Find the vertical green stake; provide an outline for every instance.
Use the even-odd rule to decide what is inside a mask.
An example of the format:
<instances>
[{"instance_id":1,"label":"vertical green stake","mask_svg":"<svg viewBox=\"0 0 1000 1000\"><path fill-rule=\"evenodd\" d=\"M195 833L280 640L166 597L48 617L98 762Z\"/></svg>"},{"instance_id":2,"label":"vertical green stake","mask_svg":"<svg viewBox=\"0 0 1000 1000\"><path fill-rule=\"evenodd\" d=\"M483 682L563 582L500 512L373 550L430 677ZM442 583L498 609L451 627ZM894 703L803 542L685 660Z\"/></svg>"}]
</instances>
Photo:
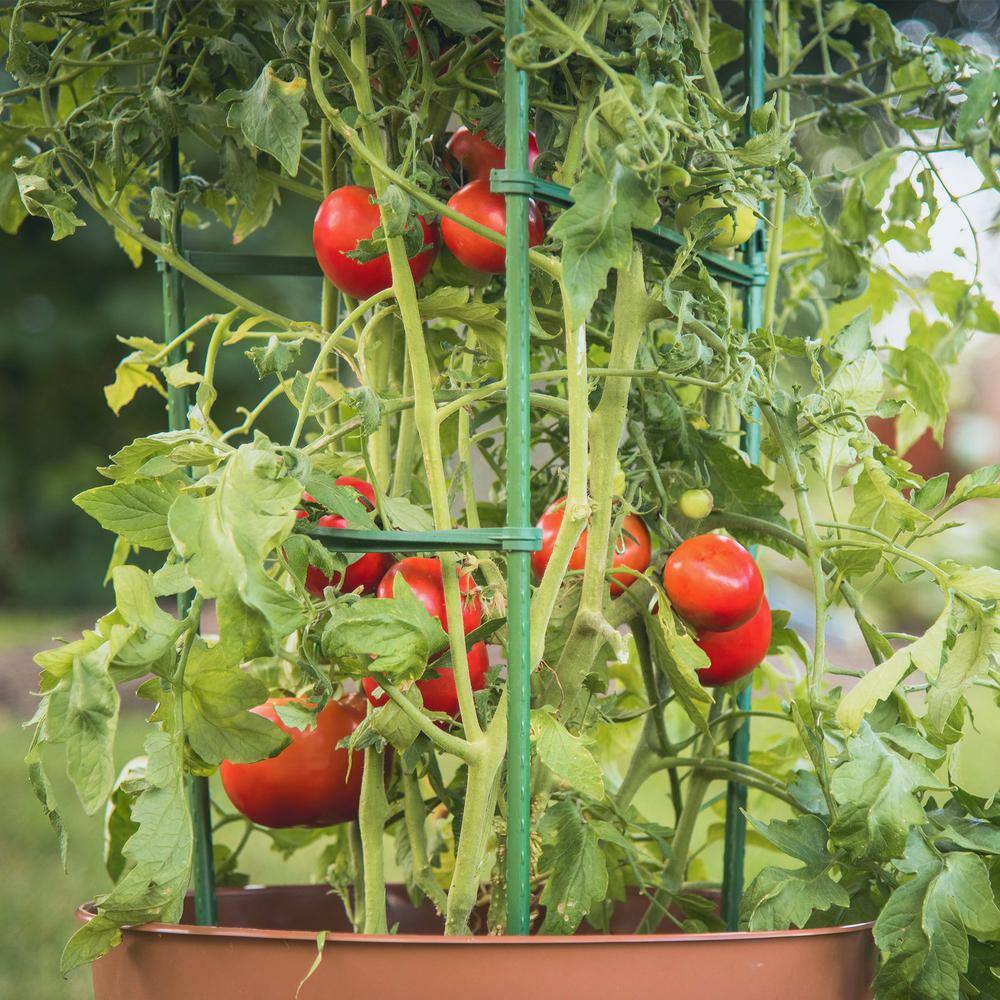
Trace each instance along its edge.
<instances>
[{"instance_id":1,"label":"vertical green stake","mask_svg":"<svg viewBox=\"0 0 1000 1000\"><path fill-rule=\"evenodd\" d=\"M740 901L743 893L746 832L745 810L747 799L746 785L731 781L727 786L724 853L723 896L723 917L729 930L738 930ZM747 134L752 134L749 114L764 103L764 0L748 0L745 29L745 76L748 101ZM749 329L759 328L763 320L763 287L766 277L763 227L759 225L745 248L745 263L753 270L753 280L744 293L744 324ZM730 740L729 759L745 764L749 758L750 738L749 720L745 720ZM755 463L759 460L760 444L759 418L743 424L744 446L749 459ZM738 696L737 707L744 711L750 709L751 691L748 686Z\"/></svg>"},{"instance_id":2,"label":"vertical green stake","mask_svg":"<svg viewBox=\"0 0 1000 1000\"><path fill-rule=\"evenodd\" d=\"M190 777L188 781L188 795L193 827L195 855L194 883L196 924L209 925L217 923L216 901L208 779L201 777ZM161 261L163 305L164 340L170 342L185 328L183 276ZM187 429L188 394L185 388L169 386L167 401L169 430ZM173 139L167 154L160 162L160 184L167 192L177 192L179 185L179 152L177 140ZM172 233L162 226L160 238L168 243L172 237L175 246L180 250L180 223L177 219ZM178 615L186 615L189 605L189 595L183 594L178 597ZM172 364L183 359L183 349L177 349L170 358Z\"/></svg>"},{"instance_id":3,"label":"vertical green stake","mask_svg":"<svg viewBox=\"0 0 1000 1000\"><path fill-rule=\"evenodd\" d=\"M530 705L530 597L529 552L513 551L507 554L508 620L508 710L506 879L507 883L507 933L528 934L530 912L530 746L529 727ZM508 471L507 526L528 527L530 516L530 416L528 390L529 360L529 301L527 227L528 217L528 190L507 190L506 302L508 389L506 438ZM505 64L505 104L506 170L509 176L527 171L527 138L528 118L526 73ZM505 7L505 35L507 43L524 31L524 0L507 0Z\"/></svg>"}]
</instances>

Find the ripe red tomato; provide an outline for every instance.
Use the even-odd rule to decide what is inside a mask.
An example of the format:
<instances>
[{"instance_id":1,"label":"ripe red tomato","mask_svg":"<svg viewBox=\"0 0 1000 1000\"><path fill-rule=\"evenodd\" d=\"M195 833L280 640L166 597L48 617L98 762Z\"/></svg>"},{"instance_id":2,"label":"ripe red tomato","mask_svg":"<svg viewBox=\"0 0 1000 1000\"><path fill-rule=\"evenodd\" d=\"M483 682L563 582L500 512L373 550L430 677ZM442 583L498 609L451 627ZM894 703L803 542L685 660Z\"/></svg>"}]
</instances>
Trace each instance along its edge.
<instances>
[{"instance_id":1,"label":"ripe red tomato","mask_svg":"<svg viewBox=\"0 0 1000 1000\"><path fill-rule=\"evenodd\" d=\"M675 611L698 630L728 631L746 623L757 613L763 598L763 581L756 563L750 553L731 537L714 534L701 534L685 540L669 557L664 569L663 580L667 595Z\"/></svg>"},{"instance_id":2,"label":"ripe red tomato","mask_svg":"<svg viewBox=\"0 0 1000 1000\"><path fill-rule=\"evenodd\" d=\"M770 609L765 596L756 614L742 625L728 631L701 631L696 638L697 645L709 656L710 665L697 673L702 685L715 686L731 683L751 673L766 656L771 641L772 623Z\"/></svg>"},{"instance_id":3,"label":"ripe red tomato","mask_svg":"<svg viewBox=\"0 0 1000 1000\"><path fill-rule=\"evenodd\" d=\"M429 613L438 619L447 631L448 625L441 567L438 558L422 557L408 557L391 566L378 584L377 595L382 598L392 598L395 577L400 574ZM476 585L470 574L459 575L459 588L463 598L463 631L467 634L482 624L483 613L481 603L475 591Z\"/></svg>"},{"instance_id":4,"label":"ripe red tomato","mask_svg":"<svg viewBox=\"0 0 1000 1000\"><path fill-rule=\"evenodd\" d=\"M459 713L459 704L454 679L453 669L448 667L435 667L431 664L430 670L436 670L437 676L417 681L416 685L421 694L424 707L429 711L443 713L454 716ZM485 685L485 677L489 667L489 662L486 644L479 641L468 650L468 665L473 690L479 690ZM388 697L378 686L377 682L372 678L363 678L362 684L366 694L373 705L380 706L386 703Z\"/></svg>"},{"instance_id":5,"label":"ripe red tomato","mask_svg":"<svg viewBox=\"0 0 1000 1000\"><path fill-rule=\"evenodd\" d=\"M612 568L622 567L642 573L649 567L651 556L651 542L649 532L641 518L634 514L629 514L623 520L621 532L616 543L612 559ZM537 577L541 578L549 562L558 532L563 520L565 497L548 506L536 526L542 530L542 548L531 555L532 569ZM569 569L580 570L584 568L588 532L583 530L570 556ZM612 597L618 596L638 578L631 572L613 572L610 591Z\"/></svg>"},{"instance_id":6,"label":"ripe red tomato","mask_svg":"<svg viewBox=\"0 0 1000 1000\"><path fill-rule=\"evenodd\" d=\"M305 583L306 589L315 596L322 596L325 587L337 587L346 593L352 593L360 587L365 594L374 595L380 581L393 563L392 556L387 553L366 553L346 568L342 584L340 572L328 577L316 566L307 567ZM353 487L359 494L359 501L370 510L375 506L375 491L371 484L363 480L346 476L337 477L336 485ZM317 526L339 529L347 527L347 521L341 515L329 514L318 518ZM300 519L308 515L301 510L296 515ZM303 498L311 502L313 498L306 493Z\"/></svg>"},{"instance_id":7,"label":"ripe red tomato","mask_svg":"<svg viewBox=\"0 0 1000 1000\"><path fill-rule=\"evenodd\" d=\"M345 749L337 749L337 743L354 731L364 718L363 699L353 696L338 701L330 700L317 717L315 727L305 731L286 726L278 716L274 706L300 700L291 698L271 699L251 711L273 722L291 738L291 743L275 757L250 764L221 763L220 774L224 788L236 809L253 822L272 828L304 827L322 827L357 819L363 768L363 753L351 753Z\"/></svg>"},{"instance_id":8,"label":"ripe red tomato","mask_svg":"<svg viewBox=\"0 0 1000 1000\"><path fill-rule=\"evenodd\" d=\"M379 208L375 203L372 189L355 185L347 185L331 192L322 203L316 215L313 228L313 244L316 258L329 281L342 292L361 301L393 285L388 253L363 263L346 256L356 248L361 240L368 239L381 224ZM424 242L429 247L410 259L409 266L415 282L419 283L430 270L437 250L437 234L419 215Z\"/></svg>"},{"instance_id":9,"label":"ripe red tomato","mask_svg":"<svg viewBox=\"0 0 1000 1000\"><path fill-rule=\"evenodd\" d=\"M441 231L446 246L461 263L473 270L497 274L505 270L505 254L504 249L449 218L441 217ZM490 191L488 182L481 179L470 182L453 195L448 203L449 207L500 234L506 235L506 205L504 196ZM542 214L536 202L529 198L528 242L531 247L543 242L545 231Z\"/></svg>"},{"instance_id":10,"label":"ripe red tomato","mask_svg":"<svg viewBox=\"0 0 1000 1000\"><path fill-rule=\"evenodd\" d=\"M943 447L934 440L932 431L928 428L910 447L906 453L899 455L910 464L913 471L925 479L929 479L947 471L952 477L953 483L962 473L953 455L947 446ZM896 450L897 430L895 419L872 416L866 421L869 428L883 443Z\"/></svg>"},{"instance_id":11,"label":"ripe red tomato","mask_svg":"<svg viewBox=\"0 0 1000 1000\"><path fill-rule=\"evenodd\" d=\"M492 144L482 133L472 131L462 125L450 137L445 148L448 160L463 171L469 181L480 180L489 181L491 170L505 168L505 149ZM528 132L528 169L531 170L539 155L539 149L534 132Z\"/></svg>"},{"instance_id":12,"label":"ripe red tomato","mask_svg":"<svg viewBox=\"0 0 1000 1000\"><path fill-rule=\"evenodd\" d=\"M390 568L378 586L378 597L392 598L395 576L401 574L428 612L439 620L446 630L448 626L440 560L434 558L410 557L402 560ZM456 714L459 707L451 668L441 668L439 676L416 682L426 707L432 711ZM481 624L483 615L481 602L475 592L475 584L471 576L467 574L459 577L459 588L463 598L463 630L466 635ZM489 665L485 643L477 643L469 652L468 660L473 689L478 690L483 686ZM374 695L378 683L373 678L364 678L363 687L371 702L376 706L384 704L387 699L386 694Z\"/></svg>"}]
</instances>

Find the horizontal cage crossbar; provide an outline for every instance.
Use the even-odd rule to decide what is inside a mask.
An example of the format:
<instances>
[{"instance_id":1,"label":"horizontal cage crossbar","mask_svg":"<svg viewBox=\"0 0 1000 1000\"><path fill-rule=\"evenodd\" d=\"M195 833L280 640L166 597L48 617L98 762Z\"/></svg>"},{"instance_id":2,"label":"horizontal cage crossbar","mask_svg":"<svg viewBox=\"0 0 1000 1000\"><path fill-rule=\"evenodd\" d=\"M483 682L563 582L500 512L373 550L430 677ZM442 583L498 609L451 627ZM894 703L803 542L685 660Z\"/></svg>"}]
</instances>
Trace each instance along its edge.
<instances>
[{"instance_id":1,"label":"horizontal cage crossbar","mask_svg":"<svg viewBox=\"0 0 1000 1000\"><path fill-rule=\"evenodd\" d=\"M345 552L424 552L447 551L469 552L479 550L490 550L532 552L541 549L541 530L536 528L514 528L508 527L455 529L436 531L401 531L363 530L317 527L298 529L321 542L331 550Z\"/></svg>"}]
</instances>

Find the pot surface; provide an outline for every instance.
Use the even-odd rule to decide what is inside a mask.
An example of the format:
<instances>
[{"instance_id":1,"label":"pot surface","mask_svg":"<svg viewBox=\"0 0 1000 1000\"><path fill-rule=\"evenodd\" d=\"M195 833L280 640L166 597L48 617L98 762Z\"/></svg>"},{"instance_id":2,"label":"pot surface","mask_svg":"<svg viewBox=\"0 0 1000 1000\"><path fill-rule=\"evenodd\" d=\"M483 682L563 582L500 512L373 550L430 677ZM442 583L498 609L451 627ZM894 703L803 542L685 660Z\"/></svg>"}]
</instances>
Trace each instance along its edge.
<instances>
[{"instance_id":1,"label":"pot surface","mask_svg":"<svg viewBox=\"0 0 1000 1000\"><path fill-rule=\"evenodd\" d=\"M276 886L218 890L220 927L153 924L124 930L123 944L93 965L95 1000L294 1000L334 1000L466 1000L507 1000L538 996L559 1000L660 1000L668 996L696 1000L866 1000L876 958L869 925L802 931L728 934L582 935L563 937L442 937L440 920L429 905L413 908L402 886L388 887L389 924L399 929L393 936L355 936L339 899L322 886ZM316 957L318 930L328 931L321 959L313 974L303 982ZM635 927L635 915L626 903L624 921ZM191 919L192 902L189 897L184 919ZM81 907L80 918L88 920L92 913Z\"/></svg>"}]
</instances>

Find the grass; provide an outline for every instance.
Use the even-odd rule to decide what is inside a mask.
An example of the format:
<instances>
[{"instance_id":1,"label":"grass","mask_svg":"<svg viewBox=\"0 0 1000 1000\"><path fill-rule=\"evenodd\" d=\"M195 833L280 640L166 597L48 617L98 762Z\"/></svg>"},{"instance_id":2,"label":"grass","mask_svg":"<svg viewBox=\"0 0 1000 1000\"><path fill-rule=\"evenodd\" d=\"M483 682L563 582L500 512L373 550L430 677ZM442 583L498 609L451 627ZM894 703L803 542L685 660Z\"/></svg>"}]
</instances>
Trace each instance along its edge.
<instances>
[{"instance_id":1,"label":"grass","mask_svg":"<svg viewBox=\"0 0 1000 1000\"><path fill-rule=\"evenodd\" d=\"M77 969L65 979L59 974L59 959L64 943L76 928L75 907L111 886L102 863L102 814L86 817L65 774L60 754L52 754L46 761L67 830L69 842L68 874L60 870L56 839L28 783L23 759L30 737L18 719L0 709L0 785L4 801L3 876L0 885L0 997L20 997L26 1000L93 1000L89 969ZM303 850L287 863L272 852L261 837L247 845L241 866L256 882L309 882L319 847ZM146 728L140 715L133 713L122 716L115 763L120 766L140 752ZM236 836L228 833L218 839L224 843ZM217 801L225 802L224 793L218 790Z\"/></svg>"}]
</instances>

